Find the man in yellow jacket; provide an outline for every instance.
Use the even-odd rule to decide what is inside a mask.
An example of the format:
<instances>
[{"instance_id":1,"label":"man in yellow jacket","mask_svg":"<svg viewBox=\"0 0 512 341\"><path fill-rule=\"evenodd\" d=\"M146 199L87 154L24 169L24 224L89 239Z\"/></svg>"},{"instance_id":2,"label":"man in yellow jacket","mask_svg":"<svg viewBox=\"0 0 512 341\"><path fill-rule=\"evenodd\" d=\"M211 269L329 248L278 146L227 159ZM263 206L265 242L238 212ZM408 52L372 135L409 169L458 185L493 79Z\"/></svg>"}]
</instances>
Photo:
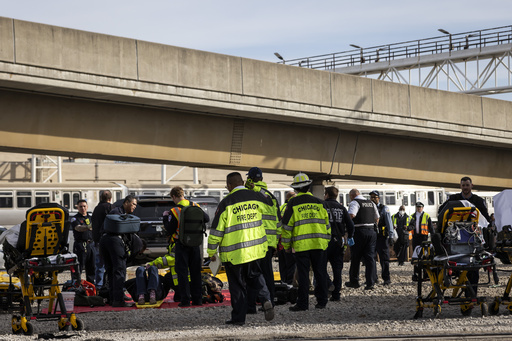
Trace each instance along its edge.
<instances>
[{"instance_id":1,"label":"man in yellow jacket","mask_svg":"<svg viewBox=\"0 0 512 341\"><path fill-rule=\"evenodd\" d=\"M274 310L266 284L261 272L260 262L265 256L268 249L267 237L262 220L262 207L269 203L268 199L259 193L246 189L241 174L234 171L227 176L226 187L230 193L220 202L213 221L208 240L208 253L212 261L216 260L215 254L219 248L220 258L225 268L228 280L232 306L231 319L227 320L225 324L238 325L245 324L247 309L247 286L258 292L265 314L265 318L268 322L274 318Z\"/></svg>"},{"instance_id":2,"label":"man in yellow jacket","mask_svg":"<svg viewBox=\"0 0 512 341\"><path fill-rule=\"evenodd\" d=\"M328 292L327 257L326 250L331 237L331 233L328 214L323 201L313 196L309 191L312 182L305 173L297 173L291 186L299 193L289 201L282 220L283 226L281 243L286 251L291 252L291 247L295 250L298 278L298 295L297 304L290 307L290 311L298 311L309 310L309 270L311 265L316 280L315 293L317 301L315 308L324 309L328 300Z\"/></svg>"}]
</instances>

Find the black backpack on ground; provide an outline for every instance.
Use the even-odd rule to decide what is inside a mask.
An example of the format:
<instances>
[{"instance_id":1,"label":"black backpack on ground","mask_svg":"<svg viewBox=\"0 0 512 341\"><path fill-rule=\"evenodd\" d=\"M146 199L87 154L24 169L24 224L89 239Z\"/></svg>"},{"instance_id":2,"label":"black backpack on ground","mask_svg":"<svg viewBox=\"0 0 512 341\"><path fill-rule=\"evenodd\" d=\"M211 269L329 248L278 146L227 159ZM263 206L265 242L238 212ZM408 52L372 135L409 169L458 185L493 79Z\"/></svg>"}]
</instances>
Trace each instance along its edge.
<instances>
[{"instance_id":1,"label":"black backpack on ground","mask_svg":"<svg viewBox=\"0 0 512 341\"><path fill-rule=\"evenodd\" d=\"M206 226L204 212L200 207L196 205L191 202L189 206L182 207L180 216L179 239L181 243L186 246L192 247L196 247L202 245L203 241L203 235L206 236Z\"/></svg>"}]
</instances>

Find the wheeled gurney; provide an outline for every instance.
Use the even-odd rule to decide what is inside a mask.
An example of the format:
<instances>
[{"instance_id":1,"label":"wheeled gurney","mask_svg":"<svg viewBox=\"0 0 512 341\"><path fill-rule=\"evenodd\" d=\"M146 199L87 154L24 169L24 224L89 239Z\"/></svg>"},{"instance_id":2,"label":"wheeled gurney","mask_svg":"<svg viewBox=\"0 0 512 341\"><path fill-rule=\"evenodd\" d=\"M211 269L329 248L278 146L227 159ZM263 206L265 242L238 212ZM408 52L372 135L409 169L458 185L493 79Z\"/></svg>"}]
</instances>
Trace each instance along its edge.
<instances>
[{"instance_id":1,"label":"wheeled gurney","mask_svg":"<svg viewBox=\"0 0 512 341\"><path fill-rule=\"evenodd\" d=\"M495 261L492 254L484 250L481 230L478 225L479 211L474 207L450 207L443 211L440 219L439 233L434 234L431 241L424 242L416 251L412 263L418 266L420 274L417 285L416 312L414 318L421 318L425 308L433 308L434 316L439 318L441 311L442 304L460 305L461 313L465 316L469 316L474 306L479 306L484 317L488 314L488 308L485 297L477 296L477 286L490 286L492 280L497 284L498 280ZM431 289L425 296L423 292L424 282L430 282ZM483 282L479 281L479 270L484 270L487 275Z\"/></svg>"},{"instance_id":2,"label":"wheeled gurney","mask_svg":"<svg viewBox=\"0 0 512 341\"><path fill-rule=\"evenodd\" d=\"M77 255L67 252L67 244L69 228L69 215L67 209L57 204L45 203L28 210L26 220L21 226L16 247L4 241L4 255L6 268L11 278L10 283L14 282L12 278L18 278L21 292L11 285L10 289L0 294L0 296L7 296L11 305L8 309L13 312L12 319L12 330L14 334L32 335L34 330L31 320L57 320L59 330L67 330L70 326L75 330L81 330L84 326L83 322L77 318L73 312L67 311L60 288L63 285L58 282L58 274L64 271L71 271L73 277L79 277ZM42 305L47 301L48 305Z\"/></svg>"}]
</instances>

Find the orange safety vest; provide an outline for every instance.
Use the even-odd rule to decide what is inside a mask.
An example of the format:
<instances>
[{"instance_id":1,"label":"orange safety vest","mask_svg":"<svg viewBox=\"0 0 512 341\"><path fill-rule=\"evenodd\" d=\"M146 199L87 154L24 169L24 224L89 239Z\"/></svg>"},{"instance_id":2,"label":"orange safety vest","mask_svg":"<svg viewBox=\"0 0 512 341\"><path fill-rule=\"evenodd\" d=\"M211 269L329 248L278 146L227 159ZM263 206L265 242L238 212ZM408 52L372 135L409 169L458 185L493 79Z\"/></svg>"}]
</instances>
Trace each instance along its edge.
<instances>
[{"instance_id":1,"label":"orange safety vest","mask_svg":"<svg viewBox=\"0 0 512 341\"><path fill-rule=\"evenodd\" d=\"M428 236L429 233L428 228L428 219L430 218L428 214L424 212L423 211L422 218L420 224L420 233L423 235ZM415 233L416 225L416 214L414 214L415 219L414 220L414 228L410 231L409 236L410 241L412 239L412 235Z\"/></svg>"}]
</instances>

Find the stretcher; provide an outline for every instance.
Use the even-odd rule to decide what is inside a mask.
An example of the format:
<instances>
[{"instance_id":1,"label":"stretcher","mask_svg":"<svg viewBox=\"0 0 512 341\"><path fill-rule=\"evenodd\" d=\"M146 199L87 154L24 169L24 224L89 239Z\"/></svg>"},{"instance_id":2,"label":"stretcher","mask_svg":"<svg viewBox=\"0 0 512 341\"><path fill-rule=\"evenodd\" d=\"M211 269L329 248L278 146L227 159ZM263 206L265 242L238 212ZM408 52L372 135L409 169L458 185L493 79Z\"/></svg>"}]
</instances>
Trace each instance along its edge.
<instances>
[{"instance_id":1,"label":"stretcher","mask_svg":"<svg viewBox=\"0 0 512 341\"><path fill-rule=\"evenodd\" d=\"M433 308L434 317L440 317L442 305L459 305L462 315L469 316L474 307L479 307L483 316L488 315L488 307L485 297L477 295L477 287L488 286L493 282L498 284L498 277L496 271L496 264L492 254L484 250L483 243L483 236L478 225L479 211L474 207L449 207L442 215L438 232L433 235L430 241L425 242L416 249L411 262L418 266L420 274L417 285L417 291L415 319L423 317L424 308ZM425 296L424 292L424 284L430 284L430 289ZM485 274L483 280L478 272L483 270Z\"/></svg>"},{"instance_id":2,"label":"stretcher","mask_svg":"<svg viewBox=\"0 0 512 341\"><path fill-rule=\"evenodd\" d=\"M83 322L71 311L67 310L61 291L62 284L58 280L58 274L64 271L70 271L73 277L79 279L77 255L67 252L67 243L69 227L69 215L66 209L57 204L45 203L28 210L26 220L21 227L17 245L13 246L6 242L4 244L4 257L10 285L6 291L0 294L10 303L7 309L13 313L11 321L13 334L33 335L34 331L32 321L41 320L56 320L60 331L66 330L70 327L74 330L82 330L84 326ZM19 289L11 283L19 282Z\"/></svg>"}]
</instances>

